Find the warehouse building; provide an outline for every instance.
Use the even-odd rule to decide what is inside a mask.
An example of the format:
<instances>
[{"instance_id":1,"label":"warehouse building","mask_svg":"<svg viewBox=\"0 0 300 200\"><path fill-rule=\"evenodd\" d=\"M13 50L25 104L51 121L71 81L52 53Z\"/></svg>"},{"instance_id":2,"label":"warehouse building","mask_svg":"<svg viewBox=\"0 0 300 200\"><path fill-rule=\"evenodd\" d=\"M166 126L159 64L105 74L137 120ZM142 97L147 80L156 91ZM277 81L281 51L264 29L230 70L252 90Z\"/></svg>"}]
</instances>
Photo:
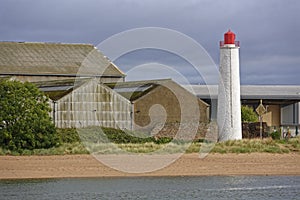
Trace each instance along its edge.
<instances>
[{"instance_id":1,"label":"warehouse building","mask_svg":"<svg viewBox=\"0 0 300 200\"><path fill-rule=\"evenodd\" d=\"M51 81L34 82L38 87L49 96L52 109L51 115L56 127L63 128L80 128L92 126L100 126L131 130L136 130L150 132L162 124L173 124L185 121L186 123L194 121L206 123L209 121L209 106L204 102L192 94L170 79L141 81L110 83L103 84L96 78L91 79L71 79ZM178 100L181 97L186 104L184 112L189 114L182 116L183 111ZM175 96L174 91L179 95L182 97ZM162 107L155 107L158 105Z\"/></svg>"},{"instance_id":2,"label":"warehouse building","mask_svg":"<svg viewBox=\"0 0 300 200\"><path fill-rule=\"evenodd\" d=\"M176 133L179 126L181 123L183 132L192 132L192 130L198 131L199 133L204 131L205 126L209 121L209 105L170 79L163 79L159 80L137 81L126 82L122 82L114 84L109 83L108 86L116 92L129 100L132 106L132 115L133 125L132 129L142 131L150 132L153 130L165 130L165 132L172 132Z\"/></svg>"},{"instance_id":3,"label":"warehouse building","mask_svg":"<svg viewBox=\"0 0 300 200\"><path fill-rule=\"evenodd\" d=\"M134 130L146 129L148 131L156 127L158 123L162 123L162 116L160 111L164 110L167 117L165 123L175 123L182 122L182 110L180 110L181 105L179 105L178 98L188 103L194 100L199 106L195 107L186 107L189 114L183 117L184 119L194 118L204 123L208 122L208 118L209 108L207 104L199 99L176 83L171 80L159 80L132 82L123 83L125 80L125 74L98 50L93 45L85 44L36 43L18 42L0 42L0 77L5 77L14 80L33 82L50 97L50 104L52 108L51 115L56 126L60 128L79 128L93 126L100 126ZM152 116L154 120L150 121L149 112L153 107L157 109ZM170 89L177 91L177 96ZM161 108L156 106L161 104Z\"/></svg>"}]
</instances>

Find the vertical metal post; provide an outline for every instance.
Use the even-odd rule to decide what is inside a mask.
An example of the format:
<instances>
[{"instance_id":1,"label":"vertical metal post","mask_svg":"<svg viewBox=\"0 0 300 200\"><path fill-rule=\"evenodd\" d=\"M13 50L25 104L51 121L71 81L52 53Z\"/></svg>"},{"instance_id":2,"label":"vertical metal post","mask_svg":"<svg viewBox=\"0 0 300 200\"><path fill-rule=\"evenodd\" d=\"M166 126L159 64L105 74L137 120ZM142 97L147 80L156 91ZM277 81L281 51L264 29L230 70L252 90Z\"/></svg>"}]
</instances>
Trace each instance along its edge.
<instances>
[{"instance_id":1,"label":"vertical metal post","mask_svg":"<svg viewBox=\"0 0 300 200\"><path fill-rule=\"evenodd\" d=\"M56 125L56 102L57 101L53 100L53 120L55 127Z\"/></svg>"},{"instance_id":2,"label":"vertical metal post","mask_svg":"<svg viewBox=\"0 0 300 200\"><path fill-rule=\"evenodd\" d=\"M260 122L260 137L262 140L262 129L263 129L262 125L263 113L264 115L267 111L265 107L264 107L262 103L262 99L261 98L259 106L256 108L256 112L258 113Z\"/></svg>"},{"instance_id":3,"label":"vertical metal post","mask_svg":"<svg viewBox=\"0 0 300 200\"><path fill-rule=\"evenodd\" d=\"M130 117L130 126L132 132L134 129L134 104L135 103L131 102L131 106Z\"/></svg>"},{"instance_id":4,"label":"vertical metal post","mask_svg":"<svg viewBox=\"0 0 300 200\"><path fill-rule=\"evenodd\" d=\"M262 116L259 116L260 124L260 139L262 139L262 128L263 130L262 123Z\"/></svg>"}]
</instances>

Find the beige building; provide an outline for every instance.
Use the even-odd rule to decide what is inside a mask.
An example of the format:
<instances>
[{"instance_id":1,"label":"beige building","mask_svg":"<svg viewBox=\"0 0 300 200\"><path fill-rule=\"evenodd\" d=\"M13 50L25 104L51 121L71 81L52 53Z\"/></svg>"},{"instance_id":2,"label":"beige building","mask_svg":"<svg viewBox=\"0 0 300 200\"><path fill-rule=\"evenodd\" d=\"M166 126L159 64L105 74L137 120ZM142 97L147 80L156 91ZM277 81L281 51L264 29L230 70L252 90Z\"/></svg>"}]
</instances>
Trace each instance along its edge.
<instances>
[{"instance_id":1,"label":"beige building","mask_svg":"<svg viewBox=\"0 0 300 200\"><path fill-rule=\"evenodd\" d=\"M138 81L111 84L106 84L112 89L130 101L132 105L132 112L133 125L132 129L139 130L151 130L159 126L171 124L175 126L181 123L191 125L201 123L207 124L209 121L209 105L170 79L164 79L160 80ZM188 130L192 130L191 126Z\"/></svg>"}]
</instances>

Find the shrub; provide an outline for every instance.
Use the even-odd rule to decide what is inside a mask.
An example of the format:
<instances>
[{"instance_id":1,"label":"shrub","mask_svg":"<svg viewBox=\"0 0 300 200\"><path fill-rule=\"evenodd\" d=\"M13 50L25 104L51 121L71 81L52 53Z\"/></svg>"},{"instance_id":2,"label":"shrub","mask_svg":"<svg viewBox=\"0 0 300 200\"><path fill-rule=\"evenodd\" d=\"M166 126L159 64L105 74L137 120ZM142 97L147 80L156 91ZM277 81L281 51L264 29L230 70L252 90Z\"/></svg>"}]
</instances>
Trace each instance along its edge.
<instances>
[{"instance_id":1,"label":"shrub","mask_svg":"<svg viewBox=\"0 0 300 200\"><path fill-rule=\"evenodd\" d=\"M258 116L252 108L248 106L241 106L241 116L242 122L257 122L258 120Z\"/></svg>"},{"instance_id":2,"label":"shrub","mask_svg":"<svg viewBox=\"0 0 300 200\"><path fill-rule=\"evenodd\" d=\"M272 138L272 139L276 140L280 140L281 135L280 132L276 131L275 131L270 134Z\"/></svg>"},{"instance_id":3,"label":"shrub","mask_svg":"<svg viewBox=\"0 0 300 200\"><path fill-rule=\"evenodd\" d=\"M150 135L140 132L131 131L127 130L123 130L105 127L87 127L89 128L73 129L58 130L61 133L62 141L66 142L67 140L68 142L77 141L75 142L82 140L83 142L94 143L105 143L112 142L117 144L136 143L150 143L152 142L158 144L163 144L168 143L172 141L172 138L163 137L158 139L157 139ZM64 138L67 135L68 139ZM78 138L76 137L79 136Z\"/></svg>"},{"instance_id":4,"label":"shrub","mask_svg":"<svg viewBox=\"0 0 300 200\"><path fill-rule=\"evenodd\" d=\"M0 146L4 148L20 152L24 149L49 148L58 145L59 141L54 125L49 115L50 107L48 103L48 99L34 84L28 83L23 83L16 81L9 81L5 80L0 82Z\"/></svg>"},{"instance_id":5,"label":"shrub","mask_svg":"<svg viewBox=\"0 0 300 200\"><path fill-rule=\"evenodd\" d=\"M57 129L57 132L60 138L60 141L63 143L73 143L80 142L80 138L78 134L76 129L74 128L67 128L63 129Z\"/></svg>"}]
</instances>

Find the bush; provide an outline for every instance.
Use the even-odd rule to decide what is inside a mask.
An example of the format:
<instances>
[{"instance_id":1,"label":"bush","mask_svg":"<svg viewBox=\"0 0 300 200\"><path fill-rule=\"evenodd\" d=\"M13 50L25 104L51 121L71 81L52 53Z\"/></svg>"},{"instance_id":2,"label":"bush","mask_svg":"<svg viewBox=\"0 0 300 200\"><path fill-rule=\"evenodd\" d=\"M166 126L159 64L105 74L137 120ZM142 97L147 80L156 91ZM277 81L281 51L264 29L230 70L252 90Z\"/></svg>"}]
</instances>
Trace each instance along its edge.
<instances>
[{"instance_id":1,"label":"bush","mask_svg":"<svg viewBox=\"0 0 300 200\"><path fill-rule=\"evenodd\" d=\"M61 142L64 143L74 143L79 142L81 141L76 129L75 128L71 128L59 129L58 127L57 132L58 134Z\"/></svg>"},{"instance_id":2,"label":"bush","mask_svg":"<svg viewBox=\"0 0 300 200\"><path fill-rule=\"evenodd\" d=\"M242 122L257 122L258 120L258 115L256 113L251 107L247 106L241 106L241 118Z\"/></svg>"},{"instance_id":3,"label":"bush","mask_svg":"<svg viewBox=\"0 0 300 200\"><path fill-rule=\"evenodd\" d=\"M117 144L138 143L150 143L152 142L158 144L163 144L171 142L172 138L165 137L157 139L150 135L139 132L124 130L117 129L105 127L87 127L89 128L73 129L57 129L63 143L72 143L81 141L91 143L103 143L112 142Z\"/></svg>"},{"instance_id":4,"label":"bush","mask_svg":"<svg viewBox=\"0 0 300 200\"><path fill-rule=\"evenodd\" d=\"M49 115L50 109L48 102L48 98L33 84L29 83L23 83L16 81L6 81L0 81L0 146L6 149L17 151L21 151L25 149L48 148L58 145L59 141L54 125Z\"/></svg>"},{"instance_id":5,"label":"bush","mask_svg":"<svg viewBox=\"0 0 300 200\"><path fill-rule=\"evenodd\" d=\"M281 135L280 132L276 131L275 131L270 134L272 138L272 139L276 140L280 140Z\"/></svg>"}]
</instances>

